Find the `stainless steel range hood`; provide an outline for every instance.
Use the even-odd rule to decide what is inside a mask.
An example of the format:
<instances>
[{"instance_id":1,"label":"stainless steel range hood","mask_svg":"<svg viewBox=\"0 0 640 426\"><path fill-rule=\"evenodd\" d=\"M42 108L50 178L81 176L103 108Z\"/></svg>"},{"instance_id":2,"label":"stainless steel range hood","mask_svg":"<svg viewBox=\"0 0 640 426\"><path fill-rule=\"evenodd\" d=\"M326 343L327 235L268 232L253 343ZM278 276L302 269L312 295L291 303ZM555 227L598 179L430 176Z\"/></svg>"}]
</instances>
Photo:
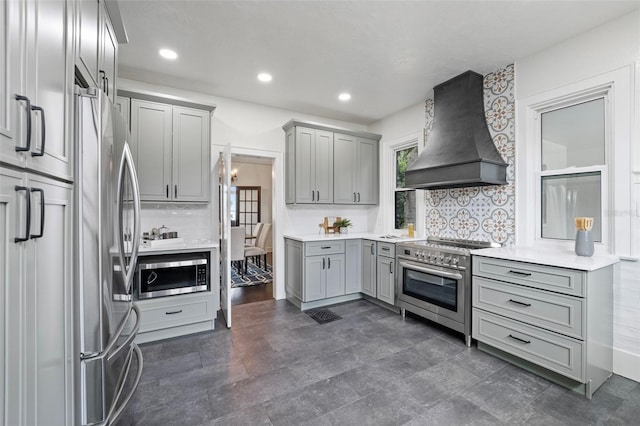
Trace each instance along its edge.
<instances>
[{"instance_id":1,"label":"stainless steel range hood","mask_svg":"<svg viewBox=\"0 0 640 426\"><path fill-rule=\"evenodd\" d=\"M483 96L483 76L472 71L468 71L452 79L434 87L434 98L435 106L433 126L424 150L420 155L408 168L405 175L405 186L409 188L422 189L436 189L506 184L506 164L496 149L486 123Z\"/></svg>"}]
</instances>

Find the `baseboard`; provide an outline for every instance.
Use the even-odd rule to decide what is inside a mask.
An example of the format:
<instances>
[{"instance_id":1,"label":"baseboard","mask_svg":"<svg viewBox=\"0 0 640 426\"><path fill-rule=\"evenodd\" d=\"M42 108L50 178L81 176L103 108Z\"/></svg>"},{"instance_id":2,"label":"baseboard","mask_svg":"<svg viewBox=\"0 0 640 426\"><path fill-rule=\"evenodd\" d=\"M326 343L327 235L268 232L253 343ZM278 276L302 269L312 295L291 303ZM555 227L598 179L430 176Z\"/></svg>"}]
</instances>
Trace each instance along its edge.
<instances>
[{"instance_id":1,"label":"baseboard","mask_svg":"<svg viewBox=\"0 0 640 426\"><path fill-rule=\"evenodd\" d=\"M617 374L638 382L640 382L640 355L631 353L618 349L613 348L613 372Z\"/></svg>"}]
</instances>

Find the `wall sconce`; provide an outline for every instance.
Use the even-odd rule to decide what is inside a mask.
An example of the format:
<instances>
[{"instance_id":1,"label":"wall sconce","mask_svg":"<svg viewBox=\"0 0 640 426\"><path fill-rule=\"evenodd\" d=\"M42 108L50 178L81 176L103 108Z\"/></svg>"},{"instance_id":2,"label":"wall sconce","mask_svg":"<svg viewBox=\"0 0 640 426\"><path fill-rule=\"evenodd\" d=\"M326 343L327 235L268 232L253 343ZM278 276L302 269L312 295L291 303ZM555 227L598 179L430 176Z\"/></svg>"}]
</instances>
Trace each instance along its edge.
<instances>
[{"instance_id":1,"label":"wall sconce","mask_svg":"<svg viewBox=\"0 0 640 426\"><path fill-rule=\"evenodd\" d=\"M238 173L237 169L233 169L231 172L231 181L234 182L238 180Z\"/></svg>"}]
</instances>

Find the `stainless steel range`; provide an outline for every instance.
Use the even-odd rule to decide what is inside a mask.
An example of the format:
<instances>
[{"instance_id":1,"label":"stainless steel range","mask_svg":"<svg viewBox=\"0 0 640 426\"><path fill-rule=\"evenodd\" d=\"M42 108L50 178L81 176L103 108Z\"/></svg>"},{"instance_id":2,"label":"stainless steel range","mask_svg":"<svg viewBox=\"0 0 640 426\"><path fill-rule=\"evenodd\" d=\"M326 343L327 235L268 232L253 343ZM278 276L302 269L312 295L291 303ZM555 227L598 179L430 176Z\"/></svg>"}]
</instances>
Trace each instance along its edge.
<instances>
[{"instance_id":1,"label":"stainless steel range","mask_svg":"<svg viewBox=\"0 0 640 426\"><path fill-rule=\"evenodd\" d=\"M418 315L464 334L467 346L471 347L471 261L470 250L499 246L499 244L489 242L436 238L430 237L425 241L398 243L396 247L397 273L396 305L401 308L403 317L407 310Z\"/></svg>"}]
</instances>

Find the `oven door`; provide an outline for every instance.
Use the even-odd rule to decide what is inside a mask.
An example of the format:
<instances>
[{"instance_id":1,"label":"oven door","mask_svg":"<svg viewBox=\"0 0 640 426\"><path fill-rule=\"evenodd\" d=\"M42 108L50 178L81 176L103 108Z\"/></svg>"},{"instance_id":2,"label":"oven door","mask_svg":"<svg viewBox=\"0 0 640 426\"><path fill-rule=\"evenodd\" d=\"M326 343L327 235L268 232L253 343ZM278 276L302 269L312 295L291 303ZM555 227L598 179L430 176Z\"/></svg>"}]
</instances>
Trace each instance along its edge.
<instances>
[{"instance_id":1,"label":"oven door","mask_svg":"<svg viewBox=\"0 0 640 426\"><path fill-rule=\"evenodd\" d=\"M398 263L399 273L397 298L402 301L432 312L460 323L465 323L465 288L464 271L453 270L436 266L426 265L400 259Z\"/></svg>"}]
</instances>

